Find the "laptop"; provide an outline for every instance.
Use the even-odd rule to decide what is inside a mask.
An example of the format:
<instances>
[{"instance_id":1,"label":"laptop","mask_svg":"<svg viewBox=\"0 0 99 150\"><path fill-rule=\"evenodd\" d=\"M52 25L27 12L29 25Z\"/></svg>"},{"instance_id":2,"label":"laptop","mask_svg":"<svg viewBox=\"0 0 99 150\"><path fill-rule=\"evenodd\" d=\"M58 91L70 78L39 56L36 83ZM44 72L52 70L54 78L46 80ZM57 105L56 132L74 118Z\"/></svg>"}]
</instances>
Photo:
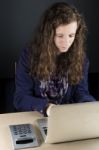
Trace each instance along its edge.
<instances>
[{"instance_id":1,"label":"laptop","mask_svg":"<svg viewBox=\"0 0 99 150\"><path fill-rule=\"evenodd\" d=\"M61 105L56 105L51 108L50 115L46 118L44 118L36 120L38 127L42 136L44 142L47 143L55 143L66 142L71 141L88 139L95 138L99 137L99 102L88 102L84 103L80 103Z\"/></svg>"}]
</instances>

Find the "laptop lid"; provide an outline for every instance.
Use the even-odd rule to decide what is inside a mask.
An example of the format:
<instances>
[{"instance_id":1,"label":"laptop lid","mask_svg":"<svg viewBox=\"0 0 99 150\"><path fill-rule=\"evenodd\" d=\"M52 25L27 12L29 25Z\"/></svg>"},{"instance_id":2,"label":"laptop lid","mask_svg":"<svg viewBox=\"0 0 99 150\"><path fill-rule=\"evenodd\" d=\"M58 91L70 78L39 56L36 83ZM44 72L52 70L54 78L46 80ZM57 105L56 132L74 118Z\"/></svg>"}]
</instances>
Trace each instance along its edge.
<instances>
[{"instance_id":1,"label":"laptop lid","mask_svg":"<svg viewBox=\"0 0 99 150\"><path fill-rule=\"evenodd\" d=\"M48 122L47 127L48 125L47 131L47 135L45 141L47 143L55 143L69 141L79 140L93 138L99 137L99 102L88 102L84 103L69 104L63 105L56 105L51 108L50 114L48 117Z\"/></svg>"}]
</instances>

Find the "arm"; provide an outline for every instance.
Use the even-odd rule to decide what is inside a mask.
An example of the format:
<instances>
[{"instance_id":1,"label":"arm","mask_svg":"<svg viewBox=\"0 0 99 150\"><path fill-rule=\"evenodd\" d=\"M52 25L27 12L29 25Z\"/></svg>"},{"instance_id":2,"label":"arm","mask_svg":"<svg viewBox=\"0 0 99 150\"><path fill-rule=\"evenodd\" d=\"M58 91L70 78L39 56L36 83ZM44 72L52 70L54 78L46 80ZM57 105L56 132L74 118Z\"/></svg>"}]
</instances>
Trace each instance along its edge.
<instances>
[{"instance_id":1,"label":"arm","mask_svg":"<svg viewBox=\"0 0 99 150\"><path fill-rule=\"evenodd\" d=\"M33 110L37 111L42 112L45 110L47 103L47 102L46 98L40 98L33 96L34 84L33 80L29 74L29 69L28 54L28 50L26 49L24 49L21 54L19 60L18 65L17 63L16 71L15 82L16 88L14 100L14 104L15 108L19 111L29 111Z\"/></svg>"},{"instance_id":2,"label":"arm","mask_svg":"<svg viewBox=\"0 0 99 150\"><path fill-rule=\"evenodd\" d=\"M95 99L89 94L88 85L88 74L89 62L87 58L85 58L85 61L83 71L83 78L80 82L76 87L75 91L74 98L76 102L86 102L95 101Z\"/></svg>"}]
</instances>

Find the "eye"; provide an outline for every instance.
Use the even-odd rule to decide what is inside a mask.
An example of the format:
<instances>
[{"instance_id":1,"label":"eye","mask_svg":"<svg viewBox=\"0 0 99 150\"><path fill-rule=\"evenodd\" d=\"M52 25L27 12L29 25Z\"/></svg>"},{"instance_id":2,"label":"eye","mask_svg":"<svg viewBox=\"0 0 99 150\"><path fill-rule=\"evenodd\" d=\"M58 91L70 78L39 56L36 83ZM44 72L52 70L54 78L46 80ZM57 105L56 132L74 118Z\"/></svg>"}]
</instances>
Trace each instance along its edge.
<instances>
[{"instance_id":1,"label":"eye","mask_svg":"<svg viewBox=\"0 0 99 150\"><path fill-rule=\"evenodd\" d=\"M74 38L75 36L75 34L70 34L69 36L70 38Z\"/></svg>"},{"instance_id":2,"label":"eye","mask_svg":"<svg viewBox=\"0 0 99 150\"><path fill-rule=\"evenodd\" d=\"M61 34L56 34L57 37L62 38L64 36Z\"/></svg>"},{"instance_id":3,"label":"eye","mask_svg":"<svg viewBox=\"0 0 99 150\"><path fill-rule=\"evenodd\" d=\"M61 38L64 36L61 35L57 37Z\"/></svg>"}]
</instances>

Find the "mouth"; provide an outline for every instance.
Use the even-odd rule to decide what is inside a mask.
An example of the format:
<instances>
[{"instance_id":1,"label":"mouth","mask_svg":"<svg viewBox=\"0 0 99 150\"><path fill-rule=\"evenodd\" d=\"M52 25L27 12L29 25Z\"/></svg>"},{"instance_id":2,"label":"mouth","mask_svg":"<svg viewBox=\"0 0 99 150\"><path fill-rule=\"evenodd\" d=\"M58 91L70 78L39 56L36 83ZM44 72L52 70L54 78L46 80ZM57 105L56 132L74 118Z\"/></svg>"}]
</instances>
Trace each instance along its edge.
<instances>
[{"instance_id":1,"label":"mouth","mask_svg":"<svg viewBox=\"0 0 99 150\"><path fill-rule=\"evenodd\" d=\"M66 50L67 48L66 47L62 47L62 50Z\"/></svg>"}]
</instances>

